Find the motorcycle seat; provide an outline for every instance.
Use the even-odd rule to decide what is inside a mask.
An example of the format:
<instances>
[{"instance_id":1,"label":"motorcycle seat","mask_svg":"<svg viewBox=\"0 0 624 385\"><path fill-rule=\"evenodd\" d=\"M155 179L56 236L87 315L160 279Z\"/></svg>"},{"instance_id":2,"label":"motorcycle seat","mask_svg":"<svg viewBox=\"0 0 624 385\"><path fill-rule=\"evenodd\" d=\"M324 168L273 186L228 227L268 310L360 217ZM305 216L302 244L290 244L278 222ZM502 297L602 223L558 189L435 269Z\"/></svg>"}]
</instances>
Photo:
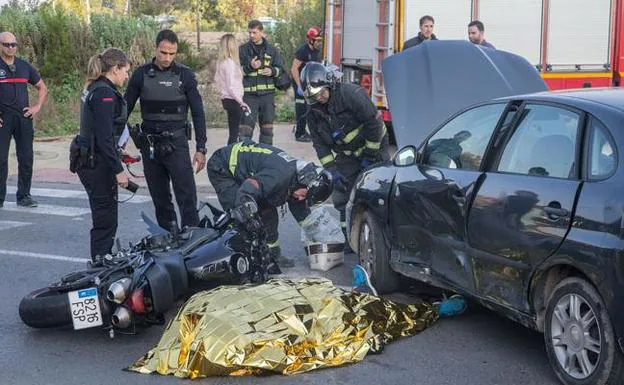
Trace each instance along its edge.
<instances>
[{"instance_id":1,"label":"motorcycle seat","mask_svg":"<svg viewBox=\"0 0 624 385\"><path fill-rule=\"evenodd\" d=\"M211 228L191 228L186 231L184 235L181 234L181 237L188 237L180 247L179 249L182 255L188 255L195 249L199 246L203 244L211 241L217 238L219 234L217 231Z\"/></svg>"}]
</instances>

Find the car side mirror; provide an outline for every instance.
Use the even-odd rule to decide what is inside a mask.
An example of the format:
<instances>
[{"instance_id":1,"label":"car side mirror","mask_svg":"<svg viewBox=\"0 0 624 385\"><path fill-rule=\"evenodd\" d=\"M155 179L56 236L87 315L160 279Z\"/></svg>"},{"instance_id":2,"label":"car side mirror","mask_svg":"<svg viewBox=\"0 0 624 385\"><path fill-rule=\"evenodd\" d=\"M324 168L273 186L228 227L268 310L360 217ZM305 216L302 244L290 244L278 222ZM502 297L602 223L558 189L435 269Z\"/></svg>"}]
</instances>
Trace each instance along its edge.
<instances>
[{"instance_id":1,"label":"car side mirror","mask_svg":"<svg viewBox=\"0 0 624 385\"><path fill-rule=\"evenodd\" d=\"M410 166L415 164L418 158L418 154L416 148L410 145L405 147L401 149L394 155L393 160L393 164L398 167Z\"/></svg>"}]
</instances>

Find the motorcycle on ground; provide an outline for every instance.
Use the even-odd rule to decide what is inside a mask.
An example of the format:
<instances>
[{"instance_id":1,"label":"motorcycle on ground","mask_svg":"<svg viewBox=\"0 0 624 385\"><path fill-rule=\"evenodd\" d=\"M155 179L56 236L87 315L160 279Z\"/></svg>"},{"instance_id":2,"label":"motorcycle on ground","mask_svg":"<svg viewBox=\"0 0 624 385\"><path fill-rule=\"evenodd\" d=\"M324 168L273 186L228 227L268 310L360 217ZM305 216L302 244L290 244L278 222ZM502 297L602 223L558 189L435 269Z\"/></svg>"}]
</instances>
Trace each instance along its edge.
<instances>
[{"instance_id":1,"label":"motorcycle on ground","mask_svg":"<svg viewBox=\"0 0 624 385\"><path fill-rule=\"evenodd\" d=\"M213 222L205 214L198 227L186 228L176 234L166 232L143 214L143 218L150 228L150 234L128 248L102 258L94 263L89 263L86 270L70 273L51 285L28 294L20 302L19 313L23 323L34 328L52 328L72 325L74 330L98 327L106 328L113 338L116 332L133 333L137 326L164 322L163 314L173 306L175 301L199 289L223 283L236 284L265 282L268 263L268 248L255 201L251 199L227 213L203 201L200 211L207 206L213 214Z\"/></svg>"}]
</instances>

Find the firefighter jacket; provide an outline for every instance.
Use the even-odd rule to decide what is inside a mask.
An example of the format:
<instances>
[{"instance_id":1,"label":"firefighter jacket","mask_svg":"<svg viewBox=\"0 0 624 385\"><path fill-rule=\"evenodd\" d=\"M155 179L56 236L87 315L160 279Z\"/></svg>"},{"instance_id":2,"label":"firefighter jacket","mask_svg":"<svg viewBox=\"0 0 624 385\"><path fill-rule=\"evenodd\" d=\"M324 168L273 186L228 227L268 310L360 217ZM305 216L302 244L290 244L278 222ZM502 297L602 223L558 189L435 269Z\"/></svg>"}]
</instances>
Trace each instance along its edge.
<instances>
[{"instance_id":1,"label":"firefighter jacket","mask_svg":"<svg viewBox=\"0 0 624 385\"><path fill-rule=\"evenodd\" d=\"M276 48L269 43L265 38L260 45L249 41L239 47L239 58L244 73L243 84L245 94L258 95L273 94L275 91L275 81L283 72L283 61ZM256 57L261 61L261 66L257 69L253 69L250 62ZM259 70L264 68L271 68L271 76L260 75Z\"/></svg>"},{"instance_id":2,"label":"firefighter jacket","mask_svg":"<svg viewBox=\"0 0 624 385\"><path fill-rule=\"evenodd\" d=\"M307 121L318 157L323 167L330 168L334 166L334 156L347 156L360 160L364 159L375 162L380 160L380 150L382 140L386 134L385 126L379 117L378 112L365 90L358 85L338 83L332 88L329 102L323 105L319 104L313 105L307 117Z\"/></svg>"},{"instance_id":3,"label":"firefighter jacket","mask_svg":"<svg viewBox=\"0 0 624 385\"><path fill-rule=\"evenodd\" d=\"M237 193L236 202L238 203L241 196L245 194L251 195L257 202L265 201L276 207L284 205L288 200L292 188L296 186L297 176L296 159L280 149L261 143L256 143L250 140L246 140L219 149L213 154L209 163L218 160L224 170L225 168L240 187Z\"/></svg>"},{"instance_id":4,"label":"firefighter jacket","mask_svg":"<svg viewBox=\"0 0 624 385\"><path fill-rule=\"evenodd\" d=\"M117 151L117 142L124 129L127 119L127 105L122 95L111 81L104 77L100 77L83 90L81 97L80 132L76 143L81 147L88 148L90 153L95 154L103 161L107 163L115 175L123 170Z\"/></svg>"}]
</instances>

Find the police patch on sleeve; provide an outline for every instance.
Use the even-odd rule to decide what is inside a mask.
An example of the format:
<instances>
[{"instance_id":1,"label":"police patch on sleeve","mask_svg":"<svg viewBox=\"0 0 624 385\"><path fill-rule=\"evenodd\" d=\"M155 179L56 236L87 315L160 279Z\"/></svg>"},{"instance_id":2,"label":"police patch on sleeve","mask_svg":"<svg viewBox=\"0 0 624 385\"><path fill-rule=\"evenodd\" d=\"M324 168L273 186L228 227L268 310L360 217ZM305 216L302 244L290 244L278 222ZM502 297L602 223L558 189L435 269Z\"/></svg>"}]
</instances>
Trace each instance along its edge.
<instances>
[{"instance_id":1,"label":"police patch on sleeve","mask_svg":"<svg viewBox=\"0 0 624 385\"><path fill-rule=\"evenodd\" d=\"M281 152L277 154L279 156L286 160L288 162L296 161L296 158L295 158L289 154L285 152Z\"/></svg>"}]
</instances>

